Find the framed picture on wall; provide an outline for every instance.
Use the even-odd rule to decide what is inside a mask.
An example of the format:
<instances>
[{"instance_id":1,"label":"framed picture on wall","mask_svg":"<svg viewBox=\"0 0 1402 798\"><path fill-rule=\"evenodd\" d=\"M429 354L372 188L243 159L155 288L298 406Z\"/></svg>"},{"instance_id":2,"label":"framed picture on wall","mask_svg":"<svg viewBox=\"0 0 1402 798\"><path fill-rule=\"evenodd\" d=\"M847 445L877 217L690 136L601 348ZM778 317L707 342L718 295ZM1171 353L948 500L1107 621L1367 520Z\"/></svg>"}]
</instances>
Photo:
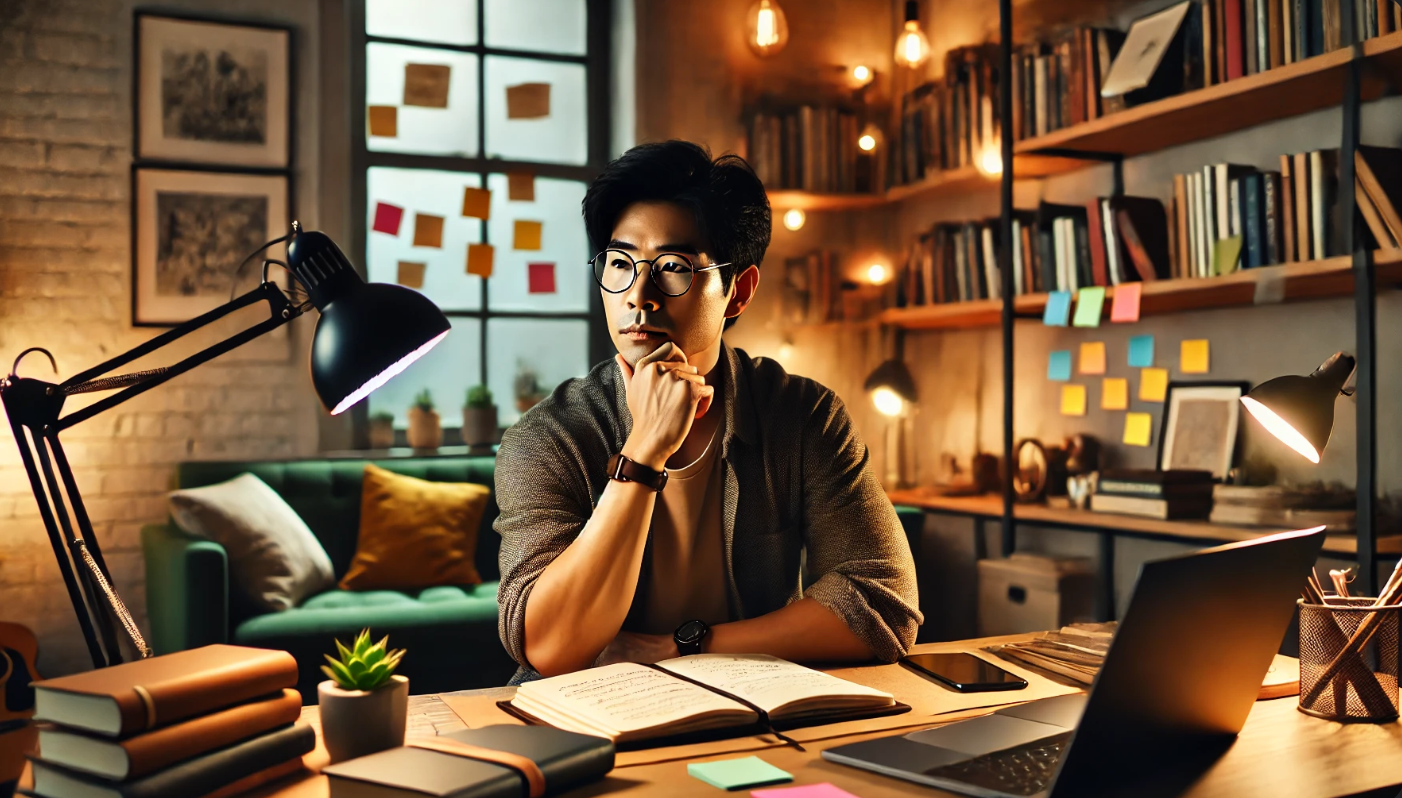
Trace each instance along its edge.
<instances>
[{"instance_id":1,"label":"framed picture on wall","mask_svg":"<svg viewBox=\"0 0 1402 798\"><path fill-rule=\"evenodd\" d=\"M132 301L133 323L138 326L174 326L229 302L236 283L236 271L245 257L267 242L288 232L288 179L284 176L230 172L143 168L133 168L133 252ZM245 291L256 283L257 261L247 266L236 284ZM262 256L286 261L284 244L266 250ZM280 276L280 269L270 271L270 280Z\"/></svg>"},{"instance_id":2,"label":"framed picture on wall","mask_svg":"<svg viewBox=\"0 0 1402 798\"><path fill-rule=\"evenodd\" d=\"M287 28L168 17L138 12L135 18L136 77L134 103L136 154L140 160L215 164L282 170L289 166L291 139L291 90L290 73L291 31Z\"/></svg>"},{"instance_id":3,"label":"framed picture on wall","mask_svg":"<svg viewBox=\"0 0 1402 798\"><path fill-rule=\"evenodd\" d=\"M1169 384L1164 408L1160 438L1159 465L1160 470L1181 469L1208 470L1218 479L1225 479L1233 465L1236 453L1241 407L1240 398L1249 391L1249 384L1244 382L1178 382Z\"/></svg>"}]
</instances>

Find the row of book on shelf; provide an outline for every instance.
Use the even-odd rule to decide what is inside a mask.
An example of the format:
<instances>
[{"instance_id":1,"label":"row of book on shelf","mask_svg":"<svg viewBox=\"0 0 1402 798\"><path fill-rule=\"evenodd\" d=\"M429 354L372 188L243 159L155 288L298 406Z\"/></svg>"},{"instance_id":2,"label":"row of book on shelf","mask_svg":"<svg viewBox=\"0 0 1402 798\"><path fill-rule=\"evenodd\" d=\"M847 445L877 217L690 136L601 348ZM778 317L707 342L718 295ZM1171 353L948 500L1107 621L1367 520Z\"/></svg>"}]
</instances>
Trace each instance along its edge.
<instances>
[{"instance_id":1,"label":"row of book on shelf","mask_svg":"<svg viewBox=\"0 0 1402 798\"><path fill-rule=\"evenodd\" d=\"M789 189L819 192L873 192L885 187L877 167L878 157L862 150L858 145L860 133L858 117L853 112L835 107L805 106L783 111L760 110L754 113L749 124L748 161L765 186L771 189Z\"/></svg>"}]
</instances>

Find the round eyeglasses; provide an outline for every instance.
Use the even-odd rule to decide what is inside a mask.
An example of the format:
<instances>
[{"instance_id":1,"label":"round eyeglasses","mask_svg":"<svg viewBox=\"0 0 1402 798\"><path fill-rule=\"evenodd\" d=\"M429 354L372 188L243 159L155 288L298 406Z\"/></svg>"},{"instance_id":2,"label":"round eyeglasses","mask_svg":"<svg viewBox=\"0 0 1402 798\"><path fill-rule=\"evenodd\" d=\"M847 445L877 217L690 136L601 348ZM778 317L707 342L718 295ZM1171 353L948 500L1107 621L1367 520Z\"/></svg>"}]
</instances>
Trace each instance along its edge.
<instances>
[{"instance_id":1,"label":"round eyeglasses","mask_svg":"<svg viewBox=\"0 0 1402 798\"><path fill-rule=\"evenodd\" d=\"M684 255L673 253L663 253L651 260L636 260L626 251L610 249L600 252L589 261L596 281L604 291L611 293L621 293L630 289L637 278L640 266L648 265L653 282L663 294L672 297L682 296L690 289L696 273L712 271L730 265L730 263L722 263L698 268Z\"/></svg>"}]
</instances>

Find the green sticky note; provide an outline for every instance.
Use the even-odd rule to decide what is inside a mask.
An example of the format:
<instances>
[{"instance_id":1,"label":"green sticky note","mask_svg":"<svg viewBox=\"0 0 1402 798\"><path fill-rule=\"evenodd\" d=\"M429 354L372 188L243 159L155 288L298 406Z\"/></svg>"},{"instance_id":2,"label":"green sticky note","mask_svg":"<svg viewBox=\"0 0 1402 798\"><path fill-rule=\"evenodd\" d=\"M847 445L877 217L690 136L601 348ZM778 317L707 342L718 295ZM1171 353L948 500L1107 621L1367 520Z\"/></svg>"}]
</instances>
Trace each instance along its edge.
<instances>
[{"instance_id":1,"label":"green sticky note","mask_svg":"<svg viewBox=\"0 0 1402 798\"><path fill-rule=\"evenodd\" d=\"M793 780L792 775L771 765L755 756L741 758L701 763L688 764L687 771L689 775L721 789L734 790L789 782Z\"/></svg>"},{"instance_id":2,"label":"green sticky note","mask_svg":"<svg viewBox=\"0 0 1402 798\"><path fill-rule=\"evenodd\" d=\"M1105 287L1086 287L1079 289L1073 322L1073 326L1080 327L1099 327L1106 293Z\"/></svg>"},{"instance_id":3,"label":"green sticky note","mask_svg":"<svg viewBox=\"0 0 1402 798\"><path fill-rule=\"evenodd\" d=\"M1218 240L1214 243L1213 258L1213 265L1215 274L1220 275L1230 274L1236 271L1239 266L1243 240L1241 236L1235 236Z\"/></svg>"}]
</instances>

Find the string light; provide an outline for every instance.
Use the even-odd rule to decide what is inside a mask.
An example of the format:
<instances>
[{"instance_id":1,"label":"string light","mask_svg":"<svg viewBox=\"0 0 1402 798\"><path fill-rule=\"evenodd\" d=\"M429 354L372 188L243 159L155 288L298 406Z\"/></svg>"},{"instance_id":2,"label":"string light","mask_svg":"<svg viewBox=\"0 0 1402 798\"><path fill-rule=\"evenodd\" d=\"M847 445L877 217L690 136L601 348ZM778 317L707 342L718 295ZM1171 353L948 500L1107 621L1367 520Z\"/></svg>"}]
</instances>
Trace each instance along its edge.
<instances>
[{"instance_id":1,"label":"string light","mask_svg":"<svg viewBox=\"0 0 1402 798\"><path fill-rule=\"evenodd\" d=\"M852 77L860 84L865 85L871 78L871 71L866 65L858 65L852 69Z\"/></svg>"},{"instance_id":2,"label":"string light","mask_svg":"<svg viewBox=\"0 0 1402 798\"><path fill-rule=\"evenodd\" d=\"M869 123L862 130L857 141L858 148L864 152L872 152L881 144L883 137L880 128L873 123Z\"/></svg>"},{"instance_id":3,"label":"string light","mask_svg":"<svg viewBox=\"0 0 1402 798\"><path fill-rule=\"evenodd\" d=\"M804 226L806 219L806 215L801 209L793 208L785 212L783 216L783 223L786 228L791 231L796 231L800 229Z\"/></svg>"},{"instance_id":4,"label":"string light","mask_svg":"<svg viewBox=\"0 0 1402 798\"><path fill-rule=\"evenodd\" d=\"M989 177L995 177L1001 175L1003 170L1003 163L1000 149L996 146L984 147L980 157L976 162L979 172Z\"/></svg>"},{"instance_id":5,"label":"string light","mask_svg":"<svg viewBox=\"0 0 1402 798\"><path fill-rule=\"evenodd\" d=\"M881 263L873 263L868 268L867 275L869 282L875 285L879 285L885 282L888 276L888 271L885 265Z\"/></svg>"},{"instance_id":6,"label":"string light","mask_svg":"<svg viewBox=\"0 0 1402 798\"><path fill-rule=\"evenodd\" d=\"M786 46L789 36L786 17L783 11L775 0L759 0L747 11L747 42L751 50L762 57L776 54Z\"/></svg>"},{"instance_id":7,"label":"string light","mask_svg":"<svg viewBox=\"0 0 1402 798\"><path fill-rule=\"evenodd\" d=\"M919 27L918 16L919 0L907 0L904 26L897 38L895 53L896 64L914 68L923 64L928 57L930 48L928 40Z\"/></svg>"}]
</instances>

